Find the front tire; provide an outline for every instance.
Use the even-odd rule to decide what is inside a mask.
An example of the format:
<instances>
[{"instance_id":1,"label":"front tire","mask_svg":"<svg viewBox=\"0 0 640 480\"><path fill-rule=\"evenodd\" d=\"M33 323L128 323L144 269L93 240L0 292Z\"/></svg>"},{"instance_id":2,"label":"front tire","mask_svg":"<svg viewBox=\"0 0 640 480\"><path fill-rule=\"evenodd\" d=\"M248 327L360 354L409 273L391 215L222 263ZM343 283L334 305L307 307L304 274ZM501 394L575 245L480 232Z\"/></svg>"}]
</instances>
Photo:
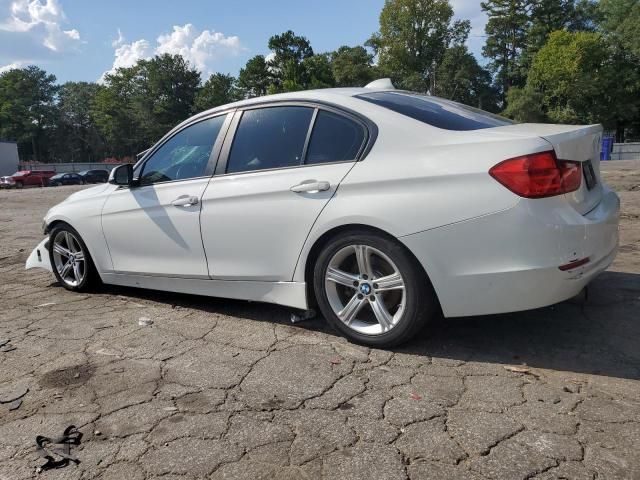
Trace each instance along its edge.
<instances>
[{"instance_id":1,"label":"front tire","mask_svg":"<svg viewBox=\"0 0 640 480\"><path fill-rule=\"evenodd\" d=\"M330 324L343 335L356 343L377 347L389 347L403 343L415 337L437 311L437 300L434 291L420 266L412 255L396 240L368 232L354 232L330 240L321 251L314 268L314 289L319 308Z\"/></svg>"},{"instance_id":2,"label":"front tire","mask_svg":"<svg viewBox=\"0 0 640 480\"><path fill-rule=\"evenodd\" d=\"M67 224L61 224L54 227L50 233L49 246L49 255L54 274L57 280L65 289L77 292L85 292L91 290L99 281L99 276L86 246L77 231Z\"/></svg>"}]
</instances>

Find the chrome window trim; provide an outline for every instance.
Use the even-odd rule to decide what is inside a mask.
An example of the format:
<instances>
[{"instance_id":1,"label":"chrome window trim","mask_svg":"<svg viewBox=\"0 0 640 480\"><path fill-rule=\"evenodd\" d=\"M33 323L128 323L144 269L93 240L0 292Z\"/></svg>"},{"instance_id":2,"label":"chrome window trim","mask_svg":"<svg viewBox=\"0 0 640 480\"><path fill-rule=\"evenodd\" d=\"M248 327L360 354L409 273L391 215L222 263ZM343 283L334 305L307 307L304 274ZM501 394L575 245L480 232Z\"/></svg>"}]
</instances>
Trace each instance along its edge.
<instances>
[{"instance_id":1,"label":"chrome window trim","mask_svg":"<svg viewBox=\"0 0 640 480\"><path fill-rule=\"evenodd\" d=\"M327 102L312 100L292 100L267 100L242 107L238 107L235 113L233 121L226 133L226 139L218 160L214 175L216 177L235 175L242 175L260 172L283 170L344 163L353 163L364 160L372 148L377 138L378 130L377 125L365 116L346 108ZM297 165L255 170L249 170L241 172L226 172L228 159L243 112L256 109L288 106L313 108L314 110L308 129L301 163ZM355 159L310 164L306 164L306 156L318 113L321 110L327 111L342 116L359 124L365 133L363 142L359 149Z\"/></svg>"}]
</instances>

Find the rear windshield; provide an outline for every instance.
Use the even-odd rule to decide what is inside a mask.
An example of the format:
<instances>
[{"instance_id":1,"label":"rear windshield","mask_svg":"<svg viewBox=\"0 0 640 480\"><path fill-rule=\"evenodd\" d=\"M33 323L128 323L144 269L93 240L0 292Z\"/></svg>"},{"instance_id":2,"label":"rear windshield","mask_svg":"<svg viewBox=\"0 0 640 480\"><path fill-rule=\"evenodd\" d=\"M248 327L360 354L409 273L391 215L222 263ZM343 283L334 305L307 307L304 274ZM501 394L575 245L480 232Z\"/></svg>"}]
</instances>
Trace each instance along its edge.
<instances>
[{"instance_id":1,"label":"rear windshield","mask_svg":"<svg viewBox=\"0 0 640 480\"><path fill-rule=\"evenodd\" d=\"M448 100L430 96L407 92L374 92L355 96L358 98L389 109L393 111L438 128L459 131L476 130L497 127L513 124L513 121L485 111Z\"/></svg>"}]
</instances>

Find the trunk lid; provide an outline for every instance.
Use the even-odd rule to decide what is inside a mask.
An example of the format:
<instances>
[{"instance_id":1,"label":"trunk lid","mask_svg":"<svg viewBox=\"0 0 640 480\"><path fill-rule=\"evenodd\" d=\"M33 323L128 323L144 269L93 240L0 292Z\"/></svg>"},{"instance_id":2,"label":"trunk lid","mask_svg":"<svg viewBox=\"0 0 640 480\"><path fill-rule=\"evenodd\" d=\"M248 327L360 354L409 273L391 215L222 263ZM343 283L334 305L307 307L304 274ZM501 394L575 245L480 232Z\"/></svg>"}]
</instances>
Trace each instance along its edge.
<instances>
[{"instance_id":1,"label":"trunk lid","mask_svg":"<svg viewBox=\"0 0 640 480\"><path fill-rule=\"evenodd\" d=\"M581 214L586 214L598 205L602 198L603 190L600 175L600 148L603 129L601 125L580 126L568 125L540 124L515 124L492 129L516 136L538 136L549 142L559 160L568 160L581 162L583 174L582 183L578 190L565 195L568 202Z\"/></svg>"}]
</instances>

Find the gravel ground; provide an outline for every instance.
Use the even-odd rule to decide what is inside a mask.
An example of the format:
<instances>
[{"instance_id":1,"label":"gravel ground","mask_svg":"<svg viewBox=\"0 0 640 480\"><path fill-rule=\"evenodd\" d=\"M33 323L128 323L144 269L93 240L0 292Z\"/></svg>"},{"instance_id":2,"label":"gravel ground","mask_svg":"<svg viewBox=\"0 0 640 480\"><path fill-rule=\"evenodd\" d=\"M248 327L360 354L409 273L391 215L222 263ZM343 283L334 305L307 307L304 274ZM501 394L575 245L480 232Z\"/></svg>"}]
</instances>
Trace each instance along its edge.
<instances>
[{"instance_id":1,"label":"gravel ground","mask_svg":"<svg viewBox=\"0 0 640 480\"><path fill-rule=\"evenodd\" d=\"M182 479L207 478L479 479L640 478L640 173L639 162L609 162L603 165L605 179L620 193L623 205L620 254L612 267L592 283L588 297L525 313L440 321L413 343L392 351L369 349L346 343L319 319L291 326L287 309L276 306L123 288L105 288L93 295L73 294L54 284L48 272L22 270L28 254L40 239L41 220L47 209L78 187L0 191L0 339L11 340L0 352L0 402L29 389L17 410L0 403L0 479ZM37 474L36 435L57 436L71 423L83 432L82 444L71 451L82 463ZM139 326L141 316L153 320L150 326Z\"/></svg>"}]
</instances>

